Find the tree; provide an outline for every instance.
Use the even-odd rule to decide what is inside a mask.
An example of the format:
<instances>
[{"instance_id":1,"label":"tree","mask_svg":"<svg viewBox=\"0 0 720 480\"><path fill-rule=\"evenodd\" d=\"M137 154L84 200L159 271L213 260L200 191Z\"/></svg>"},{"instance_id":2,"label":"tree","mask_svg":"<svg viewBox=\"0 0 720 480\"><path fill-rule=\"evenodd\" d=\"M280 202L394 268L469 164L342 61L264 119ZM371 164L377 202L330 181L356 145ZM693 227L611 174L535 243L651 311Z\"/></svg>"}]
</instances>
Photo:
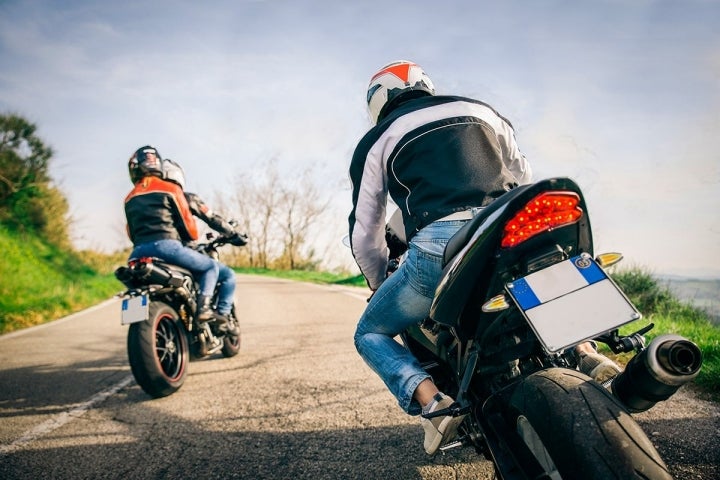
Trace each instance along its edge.
<instances>
[{"instance_id":1,"label":"tree","mask_svg":"<svg viewBox=\"0 0 720 480\"><path fill-rule=\"evenodd\" d=\"M301 269L312 268L317 263L314 257L315 252L309 244L311 230L320 222L320 217L327 205L327 201L323 202L319 189L312 180L312 172L308 170L299 175L289 174L281 176L274 160L267 163L267 169L260 175L253 173L240 175L235 178L233 205L229 209L240 222L240 229L249 235L250 241L247 246L237 252L233 252L231 262L236 266L248 266L266 268L291 269Z\"/></svg>"},{"instance_id":2,"label":"tree","mask_svg":"<svg viewBox=\"0 0 720 480\"><path fill-rule=\"evenodd\" d=\"M235 182L234 210L243 230L250 238L249 244L245 247L249 260L249 266L265 268L269 268L276 244L275 237L273 233L273 221L278 205L278 197L280 178L273 161L261 177L254 175L237 175Z\"/></svg>"},{"instance_id":3,"label":"tree","mask_svg":"<svg viewBox=\"0 0 720 480\"><path fill-rule=\"evenodd\" d=\"M311 227L317 223L319 218L327 207L328 201L323 202L320 197L320 192L312 180L310 171L305 171L300 178L300 181L292 185L284 185L280 187L280 204L283 214L277 218L277 224L282 232L283 252L279 260L288 268L292 270L312 267L314 250L310 250L303 255L302 249L306 244Z\"/></svg>"},{"instance_id":4,"label":"tree","mask_svg":"<svg viewBox=\"0 0 720 480\"><path fill-rule=\"evenodd\" d=\"M46 146L36 134L37 126L16 114L0 114L0 221L14 228L34 231L61 247L70 247L68 228L68 202L59 189L53 186L49 174L49 162L53 154L52 148Z\"/></svg>"}]
</instances>

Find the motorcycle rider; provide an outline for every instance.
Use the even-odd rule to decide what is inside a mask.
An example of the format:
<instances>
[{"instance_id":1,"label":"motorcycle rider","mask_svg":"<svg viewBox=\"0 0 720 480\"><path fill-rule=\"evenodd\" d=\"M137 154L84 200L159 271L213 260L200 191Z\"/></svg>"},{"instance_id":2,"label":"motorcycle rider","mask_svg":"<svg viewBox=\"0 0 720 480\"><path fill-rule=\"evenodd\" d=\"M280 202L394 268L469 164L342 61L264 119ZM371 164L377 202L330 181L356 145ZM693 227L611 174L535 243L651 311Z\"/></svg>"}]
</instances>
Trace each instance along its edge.
<instances>
[{"instance_id":1,"label":"motorcycle rider","mask_svg":"<svg viewBox=\"0 0 720 480\"><path fill-rule=\"evenodd\" d=\"M197 194L185 191L185 176L184 171L178 163L170 159L163 159L163 175L165 179L175 183L182 188L192 215L199 218L211 228L229 239L231 244L235 246L243 246L247 244L247 236L237 233L231 224L213 211L209 207ZM236 282L235 273L231 268L221 262L215 260L219 267L218 280L218 300L216 310L216 317L220 323L226 323L232 309ZM232 324L228 322L228 333L237 333L237 328Z\"/></svg>"},{"instance_id":2,"label":"motorcycle rider","mask_svg":"<svg viewBox=\"0 0 720 480\"><path fill-rule=\"evenodd\" d=\"M159 152L153 146L147 145L137 149L128 161L129 175L134 187L125 199L125 210L128 234L134 246L129 258L146 257L156 257L189 270L196 276L200 285L200 290L197 300L196 318L200 323L218 319L221 324L225 317L217 317L211 306L211 299L220 274L220 266L215 260L183 245L183 242L198 240L198 229L189 204L180 185L164 178L163 160Z\"/></svg>"},{"instance_id":3,"label":"motorcycle rider","mask_svg":"<svg viewBox=\"0 0 720 480\"><path fill-rule=\"evenodd\" d=\"M353 207L349 217L349 235L353 256L373 293L358 323L354 338L356 349L367 364L380 376L405 412L412 415L427 414L447 408L455 402L439 390L414 356L393 338L409 326L420 323L428 316L434 292L442 273L443 250L453 234L486 205L513 188L531 182L531 167L517 146L512 125L488 104L465 97L436 95L433 83L421 67L410 61L402 60L385 65L371 78L367 92L367 104L373 126L359 142L353 154L349 172L353 187ZM385 236L388 197L401 210L402 229L408 247L407 258L392 275L387 276L388 252ZM463 417L440 416L429 419L422 416L421 421L425 434L424 449L430 456L455 436ZM583 358L597 354L586 344Z\"/></svg>"}]
</instances>

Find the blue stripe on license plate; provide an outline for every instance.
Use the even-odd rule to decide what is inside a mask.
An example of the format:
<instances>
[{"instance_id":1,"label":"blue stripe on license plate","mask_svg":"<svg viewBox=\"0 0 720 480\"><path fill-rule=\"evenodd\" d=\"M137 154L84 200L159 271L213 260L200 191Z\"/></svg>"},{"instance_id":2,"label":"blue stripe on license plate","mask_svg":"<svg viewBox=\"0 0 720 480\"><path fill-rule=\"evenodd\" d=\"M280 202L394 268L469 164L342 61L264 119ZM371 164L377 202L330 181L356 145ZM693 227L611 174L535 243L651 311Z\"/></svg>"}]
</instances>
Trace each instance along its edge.
<instances>
[{"instance_id":1,"label":"blue stripe on license plate","mask_svg":"<svg viewBox=\"0 0 720 480\"><path fill-rule=\"evenodd\" d=\"M511 288L512 288L513 295L523 310L527 310L541 304L541 302L536 295L526 280L524 278L514 281Z\"/></svg>"}]
</instances>

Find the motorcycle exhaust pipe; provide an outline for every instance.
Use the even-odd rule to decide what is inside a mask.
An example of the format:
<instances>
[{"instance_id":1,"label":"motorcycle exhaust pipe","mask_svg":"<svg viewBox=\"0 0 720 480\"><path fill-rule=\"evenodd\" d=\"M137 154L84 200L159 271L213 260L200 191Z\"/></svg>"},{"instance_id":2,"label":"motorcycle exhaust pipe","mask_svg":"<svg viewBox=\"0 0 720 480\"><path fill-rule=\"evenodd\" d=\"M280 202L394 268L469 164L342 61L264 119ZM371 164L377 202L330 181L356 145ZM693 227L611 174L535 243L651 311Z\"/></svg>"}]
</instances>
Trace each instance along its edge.
<instances>
[{"instance_id":1,"label":"motorcycle exhaust pipe","mask_svg":"<svg viewBox=\"0 0 720 480\"><path fill-rule=\"evenodd\" d=\"M674 394L680 387L696 378L702 364L702 353L696 344L680 336L669 334L657 337L641 352L630 360L625 369L612 381L611 388L614 395L633 413L643 412L654 406L657 402L666 400Z\"/></svg>"},{"instance_id":2,"label":"motorcycle exhaust pipe","mask_svg":"<svg viewBox=\"0 0 720 480\"><path fill-rule=\"evenodd\" d=\"M138 279L148 283L165 286L169 284L172 278L171 273L167 270L152 263L143 263L136 265L135 269L134 269Z\"/></svg>"}]
</instances>

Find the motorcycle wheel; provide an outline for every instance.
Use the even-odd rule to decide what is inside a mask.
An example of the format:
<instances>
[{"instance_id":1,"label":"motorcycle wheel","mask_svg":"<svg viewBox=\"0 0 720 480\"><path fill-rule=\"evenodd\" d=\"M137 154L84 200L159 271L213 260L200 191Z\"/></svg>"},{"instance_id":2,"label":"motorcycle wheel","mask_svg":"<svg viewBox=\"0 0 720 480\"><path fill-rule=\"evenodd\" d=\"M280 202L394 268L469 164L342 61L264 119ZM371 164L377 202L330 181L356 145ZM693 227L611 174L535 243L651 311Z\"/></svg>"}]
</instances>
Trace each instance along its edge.
<instances>
[{"instance_id":1,"label":"motorcycle wheel","mask_svg":"<svg viewBox=\"0 0 720 480\"><path fill-rule=\"evenodd\" d=\"M225 335L223 338L223 347L222 352L224 357L232 357L238 354L240 349L241 341L240 337L240 333L236 335ZM228 317L229 322L233 324L237 328L239 332L239 322L236 313L235 306L233 305L230 315Z\"/></svg>"},{"instance_id":2,"label":"motorcycle wheel","mask_svg":"<svg viewBox=\"0 0 720 480\"><path fill-rule=\"evenodd\" d=\"M129 329L127 340L128 356L132 372L137 382L146 393L155 398L167 396L178 390L184 382L187 372L189 357L189 349L184 327L180 321L176 312L167 304L160 302L151 302L149 308L149 320L132 324Z\"/></svg>"},{"instance_id":3,"label":"motorcycle wheel","mask_svg":"<svg viewBox=\"0 0 720 480\"><path fill-rule=\"evenodd\" d=\"M601 386L582 373L566 369L555 368L535 373L521 382L511 396L509 420L513 422L518 433L551 478L567 480L578 479L672 479L667 467L644 432L620 403Z\"/></svg>"}]
</instances>

